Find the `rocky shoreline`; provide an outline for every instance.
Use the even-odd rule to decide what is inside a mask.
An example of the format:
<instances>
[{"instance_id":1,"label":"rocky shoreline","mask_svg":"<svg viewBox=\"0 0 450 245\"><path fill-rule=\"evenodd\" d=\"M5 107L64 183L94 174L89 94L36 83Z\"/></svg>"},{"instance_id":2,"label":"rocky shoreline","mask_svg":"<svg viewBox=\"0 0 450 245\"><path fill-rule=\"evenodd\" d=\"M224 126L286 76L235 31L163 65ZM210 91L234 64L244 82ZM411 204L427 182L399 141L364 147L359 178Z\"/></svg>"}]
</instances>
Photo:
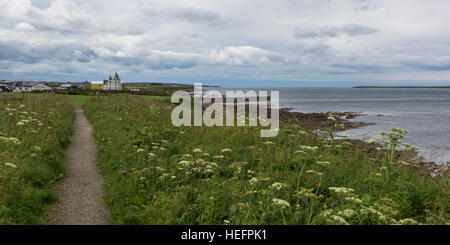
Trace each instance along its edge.
<instances>
[{"instance_id":1,"label":"rocky shoreline","mask_svg":"<svg viewBox=\"0 0 450 245\"><path fill-rule=\"evenodd\" d=\"M359 122L349 121L349 120L365 115L364 114L353 112L337 112L315 113L309 113L293 112L291 108L282 108L280 111L280 120L284 122L296 124L307 130L312 130L325 131L330 128L333 127L332 122L328 117L333 117L339 120L343 123L344 127L335 130L342 131L376 124L371 122ZM449 163L445 164L437 164L431 161L427 161L420 157L417 151L407 150L400 150L395 157L404 161L410 162L412 167L421 174L435 176L441 175L450 171L450 167ZM352 143L352 148L366 149L367 153L373 157L379 159L381 165L383 154L378 154L383 151L383 150L362 140L356 139L340 139L339 142L343 142L346 141Z\"/></svg>"},{"instance_id":2,"label":"rocky shoreline","mask_svg":"<svg viewBox=\"0 0 450 245\"><path fill-rule=\"evenodd\" d=\"M372 125L375 123L367 122L361 122L349 121L365 114L358 113L354 112L337 112L315 113L309 113L293 112L292 109L294 108L283 108L279 110L280 114L280 120L284 122L289 122L297 124L301 126L306 129L313 130L319 130L324 131L328 129L333 126L333 122L328 117L333 117L339 120L343 123L344 127L336 130L341 131L357 128Z\"/></svg>"}]
</instances>

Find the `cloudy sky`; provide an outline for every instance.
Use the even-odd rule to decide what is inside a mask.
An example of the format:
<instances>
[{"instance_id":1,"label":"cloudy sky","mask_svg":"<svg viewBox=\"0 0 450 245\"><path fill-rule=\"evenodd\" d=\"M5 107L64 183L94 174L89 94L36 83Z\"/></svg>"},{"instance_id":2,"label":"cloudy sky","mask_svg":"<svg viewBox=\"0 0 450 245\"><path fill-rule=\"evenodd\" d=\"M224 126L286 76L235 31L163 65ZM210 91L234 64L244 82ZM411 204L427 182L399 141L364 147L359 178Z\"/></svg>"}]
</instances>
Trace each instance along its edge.
<instances>
[{"instance_id":1,"label":"cloudy sky","mask_svg":"<svg viewBox=\"0 0 450 245\"><path fill-rule=\"evenodd\" d=\"M236 86L344 86L382 84L450 84L450 45L449 16L450 0L372 0L225 0L126 0L0 0L0 79L13 80L52 80L69 81L100 80L117 70L127 82L179 82L186 83L201 82L213 85Z\"/></svg>"}]
</instances>

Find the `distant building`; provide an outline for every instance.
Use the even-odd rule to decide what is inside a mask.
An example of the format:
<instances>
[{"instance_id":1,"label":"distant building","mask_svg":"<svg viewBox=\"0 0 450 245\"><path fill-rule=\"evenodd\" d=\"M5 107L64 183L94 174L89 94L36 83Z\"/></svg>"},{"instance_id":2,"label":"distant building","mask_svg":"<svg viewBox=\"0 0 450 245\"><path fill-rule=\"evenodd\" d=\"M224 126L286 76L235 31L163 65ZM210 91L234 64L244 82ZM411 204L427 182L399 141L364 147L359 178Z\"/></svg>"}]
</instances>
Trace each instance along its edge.
<instances>
[{"instance_id":1,"label":"distant building","mask_svg":"<svg viewBox=\"0 0 450 245\"><path fill-rule=\"evenodd\" d=\"M15 84L14 92L22 92L41 91L48 91L52 90L52 88L44 84L37 83L33 82L19 82Z\"/></svg>"},{"instance_id":2,"label":"distant building","mask_svg":"<svg viewBox=\"0 0 450 245\"><path fill-rule=\"evenodd\" d=\"M84 89L85 87L84 85L76 84L63 84L57 89L65 90L80 89Z\"/></svg>"},{"instance_id":3,"label":"distant building","mask_svg":"<svg viewBox=\"0 0 450 245\"><path fill-rule=\"evenodd\" d=\"M37 84L31 87L31 91L47 91L52 90L52 88L46 85L42 84Z\"/></svg>"},{"instance_id":4,"label":"distant building","mask_svg":"<svg viewBox=\"0 0 450 245\"><path fill-rule=\"evenodd\" d=\"M33 86L37 85L37 83L35 82L15 82L11 85L14 87L14 92L31 92Z\"/></svg>"},{"instance_id":5,"label":"distant building","mask_svg":"<svg viewBox=\"0 0 450 245\"><path fill-rule=\"evenodd\" d=\"M96 90L103 90L104 81L92 81L91 84L91 89Z\"/></svg>"},{"instance_id":6,"label":"distant building","mask_svg":"<svg viewBox=\"0 0 450 245\"><path fill-rule=\"evenodd\" d=\"M110 76L108 80L105 80L103 86L103 90L124 90L125 88L125 82L121 80L117 72L116 72L113 78Z\"/></svg>"},{"instance_id":7,"label":"distant building","mask_svg":"<svg viewBox=\"0 0 450 245\"><path fill-rule=\"evenodd\" d=\"M126 82L121 80L117 72L116 72L113 78L110 76L108 80L98 81L92 81L91 84L91 89L96 90L125 90L126 86Z\"/></svg>"}]
</instances>

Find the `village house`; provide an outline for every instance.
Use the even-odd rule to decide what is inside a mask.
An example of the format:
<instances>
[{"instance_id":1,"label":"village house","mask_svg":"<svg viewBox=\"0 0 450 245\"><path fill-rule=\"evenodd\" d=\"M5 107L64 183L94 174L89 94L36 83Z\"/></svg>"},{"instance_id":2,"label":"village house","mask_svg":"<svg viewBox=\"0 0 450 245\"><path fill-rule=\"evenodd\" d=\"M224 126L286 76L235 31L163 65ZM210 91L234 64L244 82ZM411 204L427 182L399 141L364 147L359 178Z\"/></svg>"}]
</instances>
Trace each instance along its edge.
<instances>
[{"instance_id":1,"label":"village house","mask_svg":"<svg viewBox=\"0 0 450 245\"><path fill-rule=\"evenodd\" d=\"M15 83L14 84L14 92L22 92L41 91L48 91L52 90L52 88L44 84L37 83L33 82L17 82Z\"/></svg>"},{"instance_id":2,"label":"village house","mask_svg":"<svg viewBox=\"0 0 450 245\"><path fill-rule=\"evenodd\" d=\"M58 89L65 90L80 89L85 89L85 86L78 84L63 84L59 87L58 88Z\"/></svg>"},{"instance_id":3,"label":"village house","mask_svg":"<svg viewBox=\"0 0 450 245\"><path fill-rule=\"evenodd\" d=\"M117 72L116 72L113 78L110 76L108 80L100 81L92 81L91 84L91 89L98 90L125 90L126 86L126 82L121 80Z\"/></svg>"}]
</instances>

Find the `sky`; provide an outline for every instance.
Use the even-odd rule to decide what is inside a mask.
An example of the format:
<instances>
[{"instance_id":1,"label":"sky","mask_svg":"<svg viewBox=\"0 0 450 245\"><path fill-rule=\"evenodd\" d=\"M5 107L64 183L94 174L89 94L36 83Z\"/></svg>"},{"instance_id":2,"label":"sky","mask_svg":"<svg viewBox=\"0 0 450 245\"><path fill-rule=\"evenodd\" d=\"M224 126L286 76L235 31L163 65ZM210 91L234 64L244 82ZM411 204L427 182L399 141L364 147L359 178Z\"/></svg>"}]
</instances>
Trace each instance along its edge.
<instances>
[{"instance_id":1,"label":"sky","mask_svg":"<svg viewBox=\"0 0 450 245\"><path fill-rule=\"evenodd\" d=\"M204 83L209 85L249 87L344 87L360 85L450 85L450 45L449 16L450 1L446 0L296 0L202 0L126 0L0 0L0 80L69 81L102 80L117 71L126 82Z\"/></svg>"}]
</instances>

